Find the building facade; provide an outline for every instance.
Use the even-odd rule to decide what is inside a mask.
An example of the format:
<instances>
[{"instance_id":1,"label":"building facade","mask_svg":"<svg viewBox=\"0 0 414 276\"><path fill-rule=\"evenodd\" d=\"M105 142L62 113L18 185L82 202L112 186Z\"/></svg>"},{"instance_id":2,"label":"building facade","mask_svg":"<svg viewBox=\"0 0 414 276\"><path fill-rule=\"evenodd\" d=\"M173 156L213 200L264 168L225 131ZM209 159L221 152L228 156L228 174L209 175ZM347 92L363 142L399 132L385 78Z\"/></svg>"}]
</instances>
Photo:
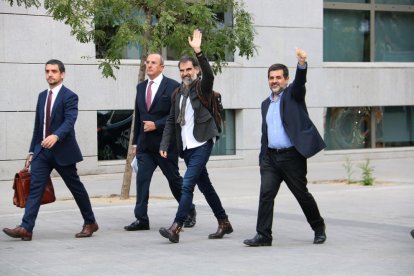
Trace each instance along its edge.
<instances>
[{"instance_id":1,"label":"building facade","mask_svg":"<svg viewBox=\"0 0 414 276\"><path fill-rule=\"evenodd\" d=\"M256 34L255 42L258 51L255 57L248 60L236 56L216 79L214 89L221 92L226 113L225 134L208 165L221 167L257 165L260 146L260 129L261 125L260 104L270 93L267 82L267 68L274 63L285 63L289 68L293 80L296 66L295 48L300 47L308 52L307 106L312 119L327 143L327 149L312 158L310 162L344 161L345 156L355 160L386 158L414 158L414 35L414 0L328 1L305 1L244 0L246 9L253 15ZM129 112L134 106L139 60L125 58L116 74L116 80L103 78L98 68L95 44L80 44L70 34L70 28L63 23L55 21L41 8L10 7L6 1L0 1L0 131L0 180L9 180L24 164L32 134L35 109L38 93L48 87L44 77L44 63L51 58L61 59L66 64L66 77L63 83L79 95L79 114L76 126L77 136L84 158L78 167L79 174L92 174L118 172L124 171L125 161L114 149L125 147L128 140L129 129L120 125L128 125ZM179 80L176 60L166 60L165 75ZM115 137L99 136L101 131L107 131L112 127L116 129Z\"/></svg>"}]
</instances>

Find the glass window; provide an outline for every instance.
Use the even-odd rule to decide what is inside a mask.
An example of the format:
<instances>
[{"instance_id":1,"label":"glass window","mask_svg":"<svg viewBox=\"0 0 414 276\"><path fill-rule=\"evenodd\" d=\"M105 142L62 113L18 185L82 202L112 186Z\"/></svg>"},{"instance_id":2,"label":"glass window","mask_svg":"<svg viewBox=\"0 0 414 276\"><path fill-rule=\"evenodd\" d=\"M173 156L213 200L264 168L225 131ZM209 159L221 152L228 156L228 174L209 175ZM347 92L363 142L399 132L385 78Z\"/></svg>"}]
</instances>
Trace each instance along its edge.
<instances>
[{"instance_id":1,"label":"glass window","mask_svg":"<svg viewBox=\"0 0 414 276\"><path fill-rule=\"evenodd\" d=\"M324 61L349 61L356 62L369 61L370 56L369 49L369 37L370 33L369 24L369 12L363 11L337 10L324 10L324 32L323 37L324 41L323 46L323 51Z\"/></svg>"},{"instance_id":2,"label":"glass window","mask_svg":"<svg viewBox=\"0 0 414 276\"><path fill-rule=\"evenodd\" d=\"M110 110L108 111L97 111L97 128L98 150L98 160L107 160L126 159L128 149L133 110Z\"/></svg>"},{"instance_id":3,"label":"glass window","mask_svg":"<svg viewBox=\"0 0 414 276\"><path fill-rule=\"evenodd\" d=\"M325 141L327 145L327 150L351 149L370 148L397 147L414 146L414 106L388 106L384 107L328 107L325 119Z\"/></svg>"},{"instance_id":4,"label":"glass window","mask_svg":"<svg viewBox=\"0 0 414 276\"><path fill-rule=\"evenodd\" d=\"M406 5L414 5L414 0L375 0L376 4L389 4Z\"/></svg>"},{"instance_id":5,"label":"glass window","mask_svg":"<svg viewBox=\"0 0 414 276\"><path fill-rule=\"evenodd\" d=\"M414 27L414 0L404 1L389 1L385 0L367 1L345 1L341 0L333 1L324 0L324 7L323 38L323 61L332 62L336 61L343 62L410 62L414 61L414 38L411 34Z\"/></svg>"},{"instance_id":6,"label":"glass window","mask_svg":"<svg viewBox=\"0 0 414 276\"><path fill-rule=\"evenodd\" d=\"M128 150L131 126L133 110L101 110L97 112L98 160L109 160L126 159ZM224 110L223 123L223 131L219 140L217 140L213 148L212 155L235 155L235 111L230 109Z\"/></svg>"},{"instance_id":7,"label":"glass window","mask_svg":"<svg viewBox=\"0 0 414 276\"><path fill-rule=\"evenodd\" d=\"M334 2L349 3L370 3L370 0L324 0L324 2Z\"/></svg>"},{"instance_id":8,"label":"glass window","mask_svg":"<svg viewBox=\"0 0 414 276\"><path fill-rule=\"evenodd\" d=\"M114 24L110 26L95 26L96 34L95 41L96 59L102 59L107 51L113 38L117 33L120 27L120 24ZM140 59L143 51L142 46L138 41L136 37L137 42L130 42L127 46L123 47L119 55L119 59ZM233 14L230 10L225 12L217 12L216 15L220 26L233 26ZM167 60L177 60L182 56L178 53L176 53L171 49L167 47L159 50L163 53L163 57ZM137 19L137 21L143 21L145 17L145 13L138 11L133 14L133 17ZM234 61L234 54L230 52L225 55L225 61L230 62ZM215 60L215 55L209 55L208 58L211 62ZM157 21L157 18L156 17L152 18L155 25Z\"/></svg>"},{"instance_id":9,"label":"glass window","mask_svg":"<svg viewBox=\"0 0 414 276\"><path fill-rule=\"evenodd\" d=\"M414 62L414 35L408 35L413 34L414 20L414 14L397 12L378 12L376 15L376 22L375 26L376 30L375 59L377 61L389 61Z\"/></svg>"},{"instance_id":10,"label":"glass window","mask_svg":"<svg viewBox=\"0 0 414 276\"><path fill-rule=\"evenodd\" d=\"M235 155L235 111L231 109L224 110L223 123L223 130L219 138L216 142L212 150L212 155Z\"/></svg>"}]
</instances>

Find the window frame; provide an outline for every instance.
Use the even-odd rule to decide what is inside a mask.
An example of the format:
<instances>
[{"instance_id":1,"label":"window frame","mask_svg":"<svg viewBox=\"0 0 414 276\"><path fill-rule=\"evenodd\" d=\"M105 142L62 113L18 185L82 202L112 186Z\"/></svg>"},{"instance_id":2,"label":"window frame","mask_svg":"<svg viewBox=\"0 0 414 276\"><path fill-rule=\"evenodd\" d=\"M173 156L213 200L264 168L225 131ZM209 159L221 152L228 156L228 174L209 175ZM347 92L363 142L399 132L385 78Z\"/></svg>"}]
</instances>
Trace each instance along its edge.
<instances>
[{"instance_id":1,"label":"window frame","mask_svg":"<svg viewBox=\"0 0 414 276\"><path fill-rule=\"evenodd\" d=\"M401 12L414 13L414 5L409 5L387 4L376 4L375 0L371 0L371 3L341 3L340 1L336 2L325 2L324 0L323 7L324 11L327 10L345 10L368 11L370 14L369 28L370 32L369 44L370 50L370 58L369 62L376 62L375 58L376 54L375 43L376 34L375 25L375 16L376 12ZM331 62L329 61L323 61L326 62Z\"/></svg>"}]
</instances>

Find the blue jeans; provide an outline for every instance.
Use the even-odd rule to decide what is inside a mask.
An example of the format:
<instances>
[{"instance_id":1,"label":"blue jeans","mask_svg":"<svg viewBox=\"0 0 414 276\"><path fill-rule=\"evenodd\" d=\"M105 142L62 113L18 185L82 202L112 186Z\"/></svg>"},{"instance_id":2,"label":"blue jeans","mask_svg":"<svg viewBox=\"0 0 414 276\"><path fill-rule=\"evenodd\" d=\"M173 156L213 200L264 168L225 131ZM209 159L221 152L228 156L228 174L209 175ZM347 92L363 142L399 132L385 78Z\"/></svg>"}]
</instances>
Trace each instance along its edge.
<instances>
[{"instance_id":1,"label":"blue jeans","mask_svg":"<svg viewBox=\"0 0 414 276\"><path fill-rule=\"evenodd\" d=\"M213 141L208 141L201 146L194 148L184 150L184 159L187 169L183 178L183 182L180 201L174 222L176 222L180 225L182 225L190 211L193 198L194 187L197 183L199 189L202 193L217 219L223 219L227 218L226 212L223 208L220 200L209 178L206 166L212 150L213 145Z\"/></svg>"}]
</instances>

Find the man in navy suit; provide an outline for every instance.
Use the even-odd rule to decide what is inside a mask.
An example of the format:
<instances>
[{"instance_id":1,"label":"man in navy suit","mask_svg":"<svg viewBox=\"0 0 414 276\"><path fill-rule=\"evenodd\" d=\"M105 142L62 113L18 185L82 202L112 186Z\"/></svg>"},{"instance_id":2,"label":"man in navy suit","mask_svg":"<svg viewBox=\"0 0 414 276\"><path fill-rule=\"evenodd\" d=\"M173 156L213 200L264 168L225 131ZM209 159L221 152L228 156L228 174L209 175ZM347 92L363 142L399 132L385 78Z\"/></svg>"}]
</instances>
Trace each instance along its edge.
<instances>
[{"instance_id":1,"label":"man in navy suit","mask_svg":"<svg viewBox=\"0 0 414 276\"><path fill-rule=\"evenodd\" d=\"M40 206L41 199L47 183L48 177L54 168L60 175L72 194L79 208L84 221L82 230L74 236L78 238L89 237L99 229L95 219L88 194L77 173L76 163L83 160L81 152L76 140L74 127L78 113L78 96L63 85L63 81L65 74L65 68L63 63L58 60L49 60L45 66L45 73L49 88L39 94L36 110L34 129L28 157L27 156L26 167L31 166L31 179L30 190L22 222L19 226L13 229L5 228L3 230L6 234L14 238L20 238L23 240L31 240L33 230Z\"/></svg>"},{"instance_id":2,"label":"man in navy suit","mask_svg":"<svg viewBox=\"0 0 414 276\"><path fill-rule=\"evenodd\" d=\"M297 48L296 52L298 63L295 78L292 84L288 86L289 76L288 68L282 64L272 64L268 70L268 82L271 92L270 96L263 101L261 106L262 120L262 129L261 148L259 159L261 178L260 196L256 229L257 233L254 238L245 240L244 244L251 246L270 246L272 242L272 228L274 200L280 187L281 182L285 181L287 185L299 203L311 227L314 231L314 244L322 244L326 241L325 224L319 212L316 202L307 188L307 159L325 148L325 144L319 133L309 117L305 101L306 87L305 89L307 66L306 60L307 56L305 51Z\"/></svg>"},{"instance_id":3,"label":"man in navy suit","mask_svg":"<svg viewBox=\"0 0 414 276\"><path fill-rule=\"evenodd\" d=\"M148 204L150 184L155 169L159 166L168 181L170 189L175 199L179 202L181 195L182 178L179 173L177 148L174 142L168 150L169 155L167 159L161 157L159 153L159 148L166 120L169 114L171 105L171 96L175 89L180 86L178 82L163 75L164 63L162 56L157 53L151 53L147 56L146 63L146 72L148 79L138 84L135 105L135 115L133 139L134 151L136 155L138 167L138 172L136 178L137 197L134 212L136 220L123 228L128 231L149 230ZM185 227L193 227L196 222L196 212L193 203L191 211L187 218Z\"/></svg>"}]
</instances>

